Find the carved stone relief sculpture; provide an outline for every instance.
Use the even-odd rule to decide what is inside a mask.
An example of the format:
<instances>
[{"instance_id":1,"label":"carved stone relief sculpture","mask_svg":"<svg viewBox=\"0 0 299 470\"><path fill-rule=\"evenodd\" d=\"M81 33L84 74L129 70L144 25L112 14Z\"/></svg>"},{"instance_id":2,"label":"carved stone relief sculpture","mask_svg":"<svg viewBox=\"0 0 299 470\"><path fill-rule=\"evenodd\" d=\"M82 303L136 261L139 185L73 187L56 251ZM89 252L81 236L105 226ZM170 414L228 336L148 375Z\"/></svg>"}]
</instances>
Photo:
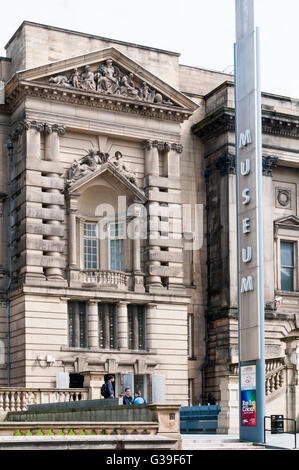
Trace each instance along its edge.
<instances>
[{"instance_id":1,"label":"carved stone relief sculpture","mask_svg":"<svg viewBox=\"0 0 299 470\"><path fill-rule=\"evenodd\" d=\"M128 98L132 98L136 100L159 104L174 105L172 101L163 97L163 95L152 88L145 82L141 82L135 77L133 73L123 72L115 65L110 58L105 63L99 64L94 71L91 66L87 65L80 70L77 68L73 69L70 74L59 75L50 77L49 82L52 85L60 86L94 92L112 95L119 95Z\"/></svg>"},{"instance_id":2,"label":"carved stone relief sculpture","mask_svg":"<svg viewBox=\"0 0 299 470\"><path fill-rule=\"evenodd\" d=\"M71 166L68 171L67 175L66 182L68 188L71 184L80 179L88 174L93 172L97 170L103 165L108 162L113 164L116 168L118 172L134 185L137 187L137 182L136 175L135 171L128 167L122 160L122 153L119 151L115 152L115 156L111 156L107 153L104 153L99 150L97 151L93 150L89 150L88 154L84 156L78 160L74 160Z\"/></svg>"}]
</instances>

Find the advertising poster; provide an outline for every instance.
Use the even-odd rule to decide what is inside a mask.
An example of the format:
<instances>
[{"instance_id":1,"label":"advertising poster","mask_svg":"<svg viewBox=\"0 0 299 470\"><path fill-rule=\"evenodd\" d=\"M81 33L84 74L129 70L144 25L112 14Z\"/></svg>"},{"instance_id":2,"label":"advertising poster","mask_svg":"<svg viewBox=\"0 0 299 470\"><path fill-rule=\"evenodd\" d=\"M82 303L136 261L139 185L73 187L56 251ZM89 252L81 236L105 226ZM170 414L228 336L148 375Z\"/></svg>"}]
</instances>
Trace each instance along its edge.
<instances>
[{"instance_id":1,"label":"advertising poster","mask_svg":"<svg viewBox=\"0 0 299 470\"><path fill-rule=\"evenodd\" d=\"M246 366L241 366L241 390L252 390L256 389L256 365L250 365Z\"/></svg>"},{"instance_id":2,"label":"advertising poster","mask_svg":"<svg viewBox=\"0 0 299 470\"><path fill-rule=\"evenodd\" d=\"M246 391L241 391L241 425L244 426L256 426L256 390L244 390Z\"/></svg>"}]
</instances>

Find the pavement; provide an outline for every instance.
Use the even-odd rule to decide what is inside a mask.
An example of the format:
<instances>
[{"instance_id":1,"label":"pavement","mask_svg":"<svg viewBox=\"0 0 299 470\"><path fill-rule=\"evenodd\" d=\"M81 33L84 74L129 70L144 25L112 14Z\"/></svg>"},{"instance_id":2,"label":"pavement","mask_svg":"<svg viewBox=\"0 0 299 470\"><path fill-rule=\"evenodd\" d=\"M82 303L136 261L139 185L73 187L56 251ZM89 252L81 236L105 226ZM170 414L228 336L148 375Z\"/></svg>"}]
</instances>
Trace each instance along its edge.
<instances>
[{"instance_id":1,"label":"pavement","mask_svg":"<svg viewBox=\"0 0 299 470\"><path fill-rule=\"evenodd\" d=\"M194 449L199 448L203 448L206 441L209 447L214 441L214 450L218 443L224 442L228 444L231 443L231 447L240 442L239 435L208 434L182 434L183 446L184 449L184 442L186 448L190 449L190 441L194 442ZM295 444L295 439L294 434L285 433L283 434L273 434L266 432L266 444L261 443L262 445L266 445L266 449L281 450L294 450ZM297 450L299 450L299 432L296 436L297 440ZM220 444L218 448L221 449Z\"/></svg>"}]
</instances>

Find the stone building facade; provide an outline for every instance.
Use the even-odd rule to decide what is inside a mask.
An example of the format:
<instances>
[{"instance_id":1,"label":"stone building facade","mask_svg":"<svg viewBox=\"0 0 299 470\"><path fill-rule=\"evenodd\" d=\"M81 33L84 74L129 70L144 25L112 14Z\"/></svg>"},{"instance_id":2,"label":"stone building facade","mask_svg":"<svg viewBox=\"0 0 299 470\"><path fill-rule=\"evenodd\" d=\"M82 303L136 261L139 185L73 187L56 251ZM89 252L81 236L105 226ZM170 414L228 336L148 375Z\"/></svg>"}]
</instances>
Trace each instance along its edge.
<instances>
[{"instance_id":1,"label":"stone building facade","mask_svg":"<svg viewBox=\"0 0 299 470\"><path fill-rule=\"evenodd\" d=\"M5 81L5 103L0 104L0 126L1 268L0 338L5 349L5 359L0 367L0 386L31 387L57 387L62 379L81 380L98 395L105 373L115 374L117 394L128 384L142 389L149 401L156 392L169 403L194 404L221 401L222 381L234 382L238 365L234 118L233 76L179 64L179 54L24 21L6 46L7 58L0 58L0 80ZM299 318L298 273L298 200L299 101L275 95L263 94L263 140L266 295L266 340L268 403L270 407L283 402L281 412L292 414L296 408Z\"/></svg>"}]
</instances>

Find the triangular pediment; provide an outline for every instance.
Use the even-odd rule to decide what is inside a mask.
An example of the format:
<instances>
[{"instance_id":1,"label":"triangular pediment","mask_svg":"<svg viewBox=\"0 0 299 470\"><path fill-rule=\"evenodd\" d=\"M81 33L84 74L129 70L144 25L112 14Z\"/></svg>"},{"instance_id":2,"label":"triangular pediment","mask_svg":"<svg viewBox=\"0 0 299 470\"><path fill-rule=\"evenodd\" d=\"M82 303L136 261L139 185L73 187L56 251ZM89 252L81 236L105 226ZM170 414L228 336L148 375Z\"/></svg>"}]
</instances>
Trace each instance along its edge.
<instances>
[{"instance_id":1,"label":"triangular pediment","mask_svg":"<svg viewBox=\"0 0 299 470\"><path fill-rule=\"evenodd\" d=\"M76 180L72 181L68 180L67 185L67 191L69 194L76 193L80 193L84 191L86 187L89 187L98 181L103 180L108 183L108 185L120 194L131 198L143 204L148 200L141 189L138 188L133 178L134 183L127 178L123 173L119 171L114 163L110 162L106 162L99 166L93 170L88 171Z\"/></svg>"},{"instance_id":2,"label":"triangular pediment","mask_svg":"<svg viewBox=\"0 0 299 470\"><path fill-rule=\"evenodd\" d=\"M113 47L109 47L101 50L59 61L16 73L16 78L18 82L33 84L37 87L42 86L48 88L50 94L52 89L63 90L64 94L72 93L77 94L85 93L97 97L103 96L135 103L141 105L162 108L175 111L183 111L190 115L199 105L118 50ZM13 79L6 90L13 86Z\"/></svg>"},{"instance_id":3,"label":"triangular pediment","mask_svg":"<svg viewBox=\"0 0 299 470\"><path fill-rule=\"evenodd\" d=\"M299 227L299 219L298 217L294 215L289 215L291 216L284 217L275 221L274 224L277 226L283 227L294 228L298 229Z\"/></svg>"}]
</instances>

